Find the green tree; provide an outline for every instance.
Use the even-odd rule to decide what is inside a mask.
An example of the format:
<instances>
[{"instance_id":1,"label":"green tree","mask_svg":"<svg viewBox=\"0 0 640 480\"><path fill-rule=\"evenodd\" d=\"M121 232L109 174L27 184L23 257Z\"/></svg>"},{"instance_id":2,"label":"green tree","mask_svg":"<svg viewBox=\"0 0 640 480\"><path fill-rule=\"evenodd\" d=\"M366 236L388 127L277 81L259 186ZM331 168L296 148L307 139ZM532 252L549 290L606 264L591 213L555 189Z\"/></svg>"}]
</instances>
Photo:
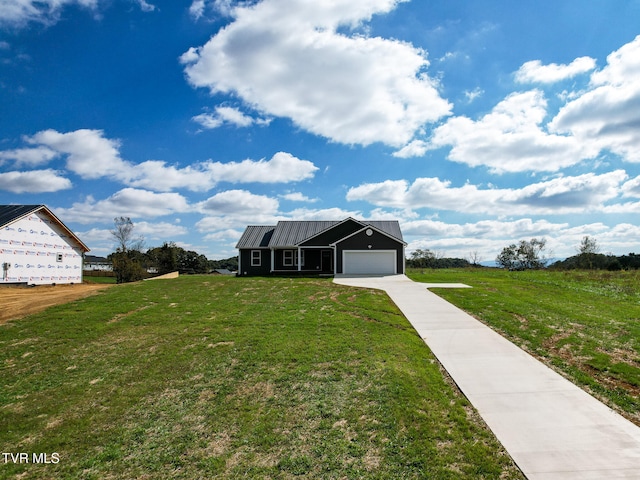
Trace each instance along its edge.
<instances>
[{"instance_id":1,"label":"green tree","mask_svg":"<svg viewBox=\"0 0 640 480\"><path fill-rule=\"evenodd\" d=\"M146 276L146 272L142 264L143 255L142 252L144 241L143 237L133 238L134 225L130 218L121 216L114 218L114 228L111 232L118 244L115 252L109 256L111 260L117 283L125 283L140 280Z\"/></svg>"},{"instance_id":2,"label":"green tree","mask_svg":"<svg viewBox=\"0 0 640 480\"><path fill-rule=\"evenodd\" d=\"M436 256L431 250L427 249L423 250L421 249L417 249L411 253L410 258L408 263L410 267L419 268L430 268L433 266Z\"/></svg>"},{"instance_id":3,"label":"green tree","mask_svg":"<svg viewBox=\"0 0 640 480\"><path fill-rule=\"evenodd\" d=\"M132 251L126 252L116 252L109 256L112 263L114 273L116 274L116 279L117 283L125 283L137 281L144 279L147 275L146 272L139 259L135 258Z\"/></svg>"},{"instance_id":4,"label":"green tree","mask_svg":"<svg viewBox=\"0 0 640 480\"><path fill-rule=\"evenodd\" d=\"M512 244L504 248L496 258L496 263L500 266L507 269L512 270L541 269L545 267L549 260L541 255L546 245L546 241L544 238L540 239L532 238L530 241L522 240L517 244Z\"/></svg>"},{"instance_id":5,"label":"green tree","mask_svg":"<svg viewBox=\"0 0 640 480\"><path fill-rule=\"evenodd\" d=\"M161 247L157 247L147 252L147 254L150 258L151 263L155 265L159 274L164 274L176 271L178 270L178 248L174 242L165 242Z\"/></svg>"}]
</instances>

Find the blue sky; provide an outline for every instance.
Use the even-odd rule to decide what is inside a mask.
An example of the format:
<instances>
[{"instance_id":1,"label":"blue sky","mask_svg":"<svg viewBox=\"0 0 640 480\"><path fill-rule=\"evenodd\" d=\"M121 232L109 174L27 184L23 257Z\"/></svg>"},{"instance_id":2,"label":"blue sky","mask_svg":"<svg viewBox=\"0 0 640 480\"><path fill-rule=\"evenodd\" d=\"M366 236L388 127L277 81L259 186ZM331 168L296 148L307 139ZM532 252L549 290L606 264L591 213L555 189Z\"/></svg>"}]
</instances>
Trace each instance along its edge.
<instances>
[{"instance_id":1,"label":"blue sky","mask_svg":"<svg viewBox=\"0 0 640 480\"><path fill-rule=\"evenodd\" d=\"M0 204L47 204L99 256L113 252L113 217L130 216L149 248L170 241L218 260L237 254L234 245L247 224L269 224L288 219L399 219L410 251L425 247L441 255L492 261L504 246L522 239L546 237L548 256L572 256L585 234L595 238L604 253L624 254L640 250L640 0L599 1L397 0L188 0L0 0Z\"/></svg>"}]
</instances>

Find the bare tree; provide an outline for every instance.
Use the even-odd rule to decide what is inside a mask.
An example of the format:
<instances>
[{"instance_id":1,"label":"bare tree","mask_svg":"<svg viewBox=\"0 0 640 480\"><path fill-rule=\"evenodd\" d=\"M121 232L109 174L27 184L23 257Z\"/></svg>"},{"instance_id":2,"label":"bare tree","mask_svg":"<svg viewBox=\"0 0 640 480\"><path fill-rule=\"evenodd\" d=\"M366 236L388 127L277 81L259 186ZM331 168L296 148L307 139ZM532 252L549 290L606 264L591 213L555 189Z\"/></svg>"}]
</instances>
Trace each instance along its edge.
<instances>
[{"instance_id":1,"label":"bare tree","mask_svg":"<svg viewBox=\"0 0 640 480\"><path fill-rule=\"evenodd\" d=\"M137 251L141 251L144 243L144 238L141 236L134 239L133 236L134 225L130 218L121 216L114 218L114 230L109 231L115 238L118 243L117 251L125 253L130 250Z\"/></svg>"},{"instance_id":2,"label":"bare tree","mask_svg":"<svg viewBox=\"0 0 640 480\"><path fill-rule=\"evenodd\" d=\"M481 261L482 261L482 258L480 254L477 250L475 250L469 253L468 259L469 263L470 263L474 266L479 266Z\"/></svg>"},{"instance_id":3,"label":"bare tree","mask_svg":"<svg viewBox=\"0 0 640 480\"><path fill-rule=\"evenodd\" d=\"M599 253L600 249L596 239L588 236L584 236L578 248L577 249L579 254L595 254Z\"/></svg>"}]
</instances>

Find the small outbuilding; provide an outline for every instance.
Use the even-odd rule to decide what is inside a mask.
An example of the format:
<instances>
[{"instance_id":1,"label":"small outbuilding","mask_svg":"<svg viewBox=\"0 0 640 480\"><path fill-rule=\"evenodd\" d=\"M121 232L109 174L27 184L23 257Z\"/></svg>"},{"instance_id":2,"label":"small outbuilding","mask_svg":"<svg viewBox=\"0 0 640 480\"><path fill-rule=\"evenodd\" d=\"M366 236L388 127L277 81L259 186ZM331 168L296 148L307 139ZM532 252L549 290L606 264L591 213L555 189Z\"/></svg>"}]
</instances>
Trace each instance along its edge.
<instances>
[{"instance_id":1,"label":"small outbuilding","mask_svg":"<svg viewBox=\"0 0 640 480\"><path fill-rule=\"evenodd\" d=\"M362 275L389 275L405 273L405 246L398 220L378 221L363 221L350 218L339 221L281 221L273 226L248 226L235 247L239 250L238 275L259 275L291 273L343 274Z\"/></svg>"},{"instance_id":2,"label":"small outbuilding","mask_svg":"<svg viewBox=\"0 0 640 480\"><path fill-rule=\"evenodd\" d=\"M0 280L2 284L19 283L34 285L82 283L83 257L90 249L44 205L0 205L0 263L2 268Z\"/></svg>"}]
</instances>

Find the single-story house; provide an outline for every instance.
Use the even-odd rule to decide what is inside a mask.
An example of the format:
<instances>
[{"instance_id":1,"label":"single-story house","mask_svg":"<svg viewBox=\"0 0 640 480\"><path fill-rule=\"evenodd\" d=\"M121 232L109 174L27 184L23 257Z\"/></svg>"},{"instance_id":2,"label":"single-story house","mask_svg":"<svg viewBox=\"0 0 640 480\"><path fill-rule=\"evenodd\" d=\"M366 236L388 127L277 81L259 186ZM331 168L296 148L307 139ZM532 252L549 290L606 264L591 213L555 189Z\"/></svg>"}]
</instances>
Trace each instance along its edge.
<instances>
[{"instance_id":1,"label":"single-story house","mask_svg":"<svg viewBox=\"0 0 640 480\"><path fill-rule=\"evenodd\" d=\"M105 271L109 272L113 271L113 267L112 263L107 258L103 257L96 256L90 255L85 255L83 269L86 271Z\"/></svg>"},{"instance_id":2,"label":"single-story house","mask_svg":"<svg viewBox=\"0 0 640 480\"><path fill-rule=\"evenodd\" d=\"M82 283L83 256L90 249L44 205L0 205L0 263L2 267L0 283L24 283L33 285Z\"/></svg>"},{"instance_id":3,"label":"single-story house","mask_svg":"<svg viewBox=\"0 0 640 480\"><path fill-rule=\"evenodd\" d=\"M280 221L274 226L248 226L235 247L239 250L238 275L263 275L280 273L355 274L403 274L405 270L405 246L398 221L364 221L349 218L339 221Z\"/></svg>"}]
</instances>

